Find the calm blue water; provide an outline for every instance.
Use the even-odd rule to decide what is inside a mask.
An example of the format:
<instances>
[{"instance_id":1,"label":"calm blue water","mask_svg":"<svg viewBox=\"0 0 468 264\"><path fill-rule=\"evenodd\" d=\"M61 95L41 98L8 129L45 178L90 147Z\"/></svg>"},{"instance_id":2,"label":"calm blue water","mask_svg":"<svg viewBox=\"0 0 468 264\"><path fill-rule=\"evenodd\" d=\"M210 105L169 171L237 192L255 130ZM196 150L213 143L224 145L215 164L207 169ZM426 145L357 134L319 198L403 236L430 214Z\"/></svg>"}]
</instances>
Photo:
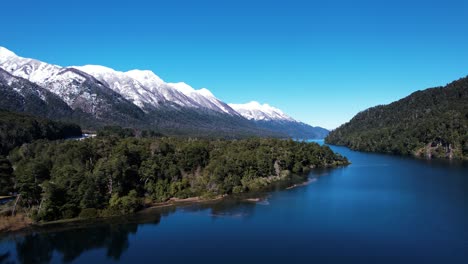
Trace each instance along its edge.
<instances>
[{"instance_id":1,"label":"calm blue water","mask_svg":"<svg viewBox=\"0 0 468 264\"><path fill-rule=\"evenodd\" d=\"M399 263L468 263L468 165L443 161L428 161L384 155L355 152L343 147L331 147L336 151L342 153L352 161L352 165L338 169L315 171L309 177L322 176L307 186L265 194L262 201L255 203L232 200L209 204L157 210L134 217L72 227L58 226L52 230L11 238L4 238L0 243L0 262L48 262L101 263L112 262L135 263L145 262L160 263Z\"/></svg>"}]
</instances>

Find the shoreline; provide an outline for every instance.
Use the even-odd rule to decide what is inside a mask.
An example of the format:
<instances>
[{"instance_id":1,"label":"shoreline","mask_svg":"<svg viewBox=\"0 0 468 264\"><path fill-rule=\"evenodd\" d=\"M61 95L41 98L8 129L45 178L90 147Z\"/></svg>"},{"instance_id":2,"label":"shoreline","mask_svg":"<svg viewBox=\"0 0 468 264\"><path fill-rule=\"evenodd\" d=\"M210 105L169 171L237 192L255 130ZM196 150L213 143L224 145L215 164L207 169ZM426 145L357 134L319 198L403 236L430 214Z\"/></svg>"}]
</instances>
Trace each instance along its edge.
<instances>
[{"instance_id":1,"label":"shoreline","mask_svg":"<svg viewBox=\"0 0 468 264\"><path fill-rule=\"evenodd\" d=\"M411 158L416 160L431 161L457 162L468 162L468 156L457 156L450 158L447 156L429 155L431 156L424 155L425 148L423 148L412 150L407 154L400 153L396 153L381 151L372 151L356 148L352 148L348 145L344 144L332 143L326 143L327 145L339 147L345 147L350 150L360 152L374 154L378 154L399 157Z\"/></svg>"},{"instance_id":2,"label":"shoreline","mask_svg":"<svg viewBox=\"0 0 468 264\"><path fill-rule=\"evenodd\" d=\"M286 190L290 190L295 188L300 187L306 186L318 180L316 179L318 178L311 178L306 181L302 183L296 184L293 185L286 188Z\"/></svg>"},{"instance_id":3,"label":"shoreline","mask_svg":"<svg viewBox=\"0 0 468 264\"><path fill-rule=\"evenodd\" d=\"M55 225L92 222L105 221L113 218L120 217L134 216L138 214L143 214L154 209L170 207L186 206L205 203L215 202L219 202L229 197L236 197L236 194L232 195L224 194L209 198L205 198L198 196L190 197L181 199L173 197L164 202L149 203L141 210L131 214L105 217L87 218L79 218L79 217L40 223L35 223L29 218L23 215L18 215L13 217L7 216L2 218L7 219L11 222L10 220L18 217L22 219L22 221L18 222L3 229L0 229L0 238L11 236L18 234L30 232L51 227ZM258 194L272 191L268 189L272 184L280 182L285 179L271 182L269 186L267 186L264 192L258 191L257 196L255 192L248 192L239 194L240 196L245 195L245 197L239 199L240 201L250 203L257 203L263 200ZM311 178L307 177L305 181L301 183L292 183L282 189L285 190L289 190L295 188L306 186L317 180L317 177Z\"/></svg>"},{"instance_id":4,"label":"shoreline","mask_svg":"<svg viewBox=\"0 0 468 264\"><path fill-rule=\"evenodd\" d=\"M139 212L147 211L147 210L172 206L176 206L187 205L203 203L208 202L219 201L229 196L225 193L224 195L220 195L216 196L213 198L203 198L199 196L190 197L181 199L182 198L174 198L176 197L171 198L167 201L164 202L150 203L148 207L146 207L140 211Z\"/></svg>"},{"instance_id":5,"label":"shoreline","mask_svg":"<svg viewBox=\"0 0 468 264\"><path fill-rule=\"evenodd\" d=\"M22 214L19 214L15 216L6 216L0 217L0 238L31 231L35 231L35 229L39 229L51 227L55 225L78 223L83 223L91 221L105 221L114 218L133 216L139 214L143 214L154 209L169 207L174 206L174 207L221 201L230 195L224 194L226 195L221 195L211 198L203 198L199 196L184 198L183 199L174 197L164 202L150 203L141 210L131 214L125 215L120 215L104 217L88 218L81 218L77 217L68 219L62 219L54 221L39 223L35 223L29 218Z\"/></svg>"}]
</instances>

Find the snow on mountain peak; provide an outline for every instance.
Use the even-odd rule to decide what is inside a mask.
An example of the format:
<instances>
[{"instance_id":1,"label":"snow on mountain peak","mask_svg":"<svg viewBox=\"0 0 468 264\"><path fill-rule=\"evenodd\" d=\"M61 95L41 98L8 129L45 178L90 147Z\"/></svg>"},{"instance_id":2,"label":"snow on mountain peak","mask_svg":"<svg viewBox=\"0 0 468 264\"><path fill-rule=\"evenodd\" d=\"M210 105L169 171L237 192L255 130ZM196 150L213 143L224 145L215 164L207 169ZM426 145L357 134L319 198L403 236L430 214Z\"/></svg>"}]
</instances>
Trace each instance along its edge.
<instances>
[{"instance_id":1,"label":"snow on mountain peak","mask_svg":"<svg viewBox=\"0 0 468 264\"><path fill-rule=\"evenodd\" d=\"M51 79L59 74L62 68L59 66L42 62L34 59L26 58L21 57L12 52L4 47L0 47L0 67L15 76L24 78L37 84L41 85L45 85L48 80Z\"/></svg>"},{"instance_id":2,"label":"snow on mountain peak","mask_svg":"<svg viewBox=\"0 0 468 264\"><path fill-rule=\"evenodd\" d=\"M183 82L179 82L177 83L166 83L170 86L188 96L190 96L196 90L189 85Z\"/></svg>"},{"instance_id":3,"label":"snow on mountain peak","mask_svg":"<svg viewBox=\"0 0 468 264\"><path fill-rule=\"evenodd\" d=\"M263 105L256 101L252 101L245 104L229 104L229 106L235 110L244 117L250 120L263 121L278 120L291 121L295 121L293 118L287 115L279 109L271 106L268 104L263 104Z\"/></svg>"},{"instance_id":4,"label":"snow on mountain peak","mask_svg":"<svg viewBox=\"0 0 468 264\"><path fill-rule=\"evenodd\" d=\"M209 90L205 88L201 88L200 90L197 90L198 93L206 97L213 97L213 98L215 97Z\"/></svg>"},{"instance_id":5,"label":"snow on mountain peak","mask_svg":"<svg viewBox=\"0 0 468 264\"><path fill-rule=\"evenodd\" d=\"M181 82L177 83L168 83L168 85L176 89L181 92L190 97L193 97L195 93L204 97L208 97L215 98L215 96L206 88L202 88L198 90L195 89L189 85L184 82Z\"/></svg>"},{"instance_id":6,"label":"snow on mountain peak","mask_svg":"<svg viewBox=\"0 0 468 264\"><path fill-rule=\"evenodd\" d=\"M87 65L85 66L73 67L79 70L83 71L93 76L99 80L106 83L110 88L119 93L139 107L143 109L147 105L157 107L162 103L169 102L181 106L195 108L205 108L220 112L224 112L233 115L239 115L225 104L216 99L212 93L206 89L196 90L189 85L183 82L175 83L166 83L151 71L147 70L133 70L125 72L116 71L107 67L96 65Z\"/></svg>"},{"instance_id":7,"label":"snow on mountain peak","mask_svg":"<svg viewBox=\"0 0 468 264\"><path fill-rule=\"evenodd\" d=\"M204 88L197 90L187 84L183 82L177 83L168 83L165 85L183 94L187 97L194 101L198 105L205 108L219 112L223 112L231 115L238 116L239 114L225 103L216 98L208 89Z\"/></svg>"},{"instance_id":8,"label":"snow on mountain peak","mask_svg":"<svg viewBox=\"0 0 468 264\"><path fill-rule=\"evenodd\" d=\"M72 66L72 68L74 68L90 74L94 73L95 74L99 74L116 72L116 71L108 67L99 65L86 65L82 66Z\"/></svg>"},{"instance_id":9,"label":"snow on mountain peak","mask_svg":"<svg viewBox=\"0 0 468 264\"><path fill-rule=\"evenodd\" d=\"M11 51L5 48L0 46L0 62L2 62L7 59L12 57L16 57L17 55Z\"/></svg>"},{"instance_id":10,"label":"snow on mountain peak","mask_svg":"<svg viewBox=\"0 0 468 264\"><path fill-rule=\"evenodd\" d=\"M117 71L108 67L97 65L86 65L84 66L72 66L74 68L92 75L100 81L105 83L113 90L142 109L147 105L157 106L164 100L163 96L156 93L136 79L131 76L126 72Z\"/></svg>"},{"instance_id":11,"label":"snow on mountain peak","mask_svg":"<svg viewBox=\"0 0 468 264\"><path fill-rule=\"evenodd\" d=\"M43 87L60 96L68 105L73 105L81 90L87 87L83 83L91 76L100 81L97 85L103 85L113 90L142 109L149 107L159 107L165 104L190 108L205 109L220 113L226 113L233 116L243 115L249 119L262 120L280 119L285 120L294 120L277 109L266 104L261 105L257 102L251 102L245 105L243 112L235 110L231 107L218 99L207 88L195 89L184 82L172 83L166 83L150 70L132 70L125 72L115 70L111 68L99 65L92 65L63 67L46 63L33 59L19 57L14 53L0 46L0 68L1 68L16 76L25 78ZM86 94L90 99L92 94Z\"/></svg>"},{"instance_id":12,"label":"snow on mountain peak","mask_svg":"<svg viewBox=\"0 0 468 264\"><path fill-rule=\"evenodd\" d=\"M149 70L141 70L136 69L125 72L125 74L139 81L143 84L145 85L150 82L154 84L158 84L160 85L164 83L164 81L158 76L153 72Z\"/></svg>"}]
</instances>

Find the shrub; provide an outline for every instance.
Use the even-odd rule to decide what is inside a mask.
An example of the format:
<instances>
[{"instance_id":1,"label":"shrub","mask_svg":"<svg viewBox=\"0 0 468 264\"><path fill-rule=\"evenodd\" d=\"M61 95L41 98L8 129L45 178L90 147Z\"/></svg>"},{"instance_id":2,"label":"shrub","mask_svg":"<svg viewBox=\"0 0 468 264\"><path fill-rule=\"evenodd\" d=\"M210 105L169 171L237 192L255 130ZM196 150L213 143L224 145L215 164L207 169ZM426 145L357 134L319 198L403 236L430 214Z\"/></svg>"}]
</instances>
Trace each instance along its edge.
<instances>
[{"instance_id":1,"label":"shrub","mask_svg":"<svg viewBox=\"0 0 468 264\"><path fill-rule=\"evenodd\" d=\"M116 194L112 195L112 196L109 203L110 204L110 208L120 212L122 214L127 214L132 213L136 211L141 208L142 202L140 198L139 199L137 193L135 190L131 190L128 195L121 197L120 197Z\"/></svg>"}]
</instances>

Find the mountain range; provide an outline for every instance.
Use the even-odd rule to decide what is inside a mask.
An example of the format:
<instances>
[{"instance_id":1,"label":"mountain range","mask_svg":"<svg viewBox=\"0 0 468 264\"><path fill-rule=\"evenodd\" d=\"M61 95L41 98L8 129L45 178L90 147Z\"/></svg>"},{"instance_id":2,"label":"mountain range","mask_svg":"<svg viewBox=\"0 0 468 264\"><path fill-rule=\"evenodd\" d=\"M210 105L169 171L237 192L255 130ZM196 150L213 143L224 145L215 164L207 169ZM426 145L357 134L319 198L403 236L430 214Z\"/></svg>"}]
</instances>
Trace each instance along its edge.
<instances>
[{"instance_id":1,"label":"mountain range","mask_svg":"<svg viewBox=\"0 0 468 264\"><path fill-rule=\"evenodd\" d=\"M8 49L0 47L0 90L2 94L0 101L0 107L11 111L24 112L57 120L73 121L88 129L96 129L104 125L118 125L128 127L152 129L165 133L182 135L236 137L243 136L268 136L302 138L323 138L329 133L326 129L311 126L296 120L276 108L255 102L244 104L228 104L218 99L207 88L195 89L185 83L167 83L150 70L134 70L123 72L99 65L93 65L62 67L33 59L20 57Z\"/></svg>"},{"instance_id":2,"label":"mountain range","mask_svg":"<svg viewBox=\"0 0 468 264\"><path fill-rule=\"evenodd\" d=\"M320 127L314 127L299 121L297 121L284 113L279 109L266 104L261 104L255 101L244 104L230 104L228 105L244 117L253 122L260 128L279 132L293 137L302 139L307 138L312 138L321 139L326 137L329 132L328 130Z\"/></svg>"}]
</instances>

